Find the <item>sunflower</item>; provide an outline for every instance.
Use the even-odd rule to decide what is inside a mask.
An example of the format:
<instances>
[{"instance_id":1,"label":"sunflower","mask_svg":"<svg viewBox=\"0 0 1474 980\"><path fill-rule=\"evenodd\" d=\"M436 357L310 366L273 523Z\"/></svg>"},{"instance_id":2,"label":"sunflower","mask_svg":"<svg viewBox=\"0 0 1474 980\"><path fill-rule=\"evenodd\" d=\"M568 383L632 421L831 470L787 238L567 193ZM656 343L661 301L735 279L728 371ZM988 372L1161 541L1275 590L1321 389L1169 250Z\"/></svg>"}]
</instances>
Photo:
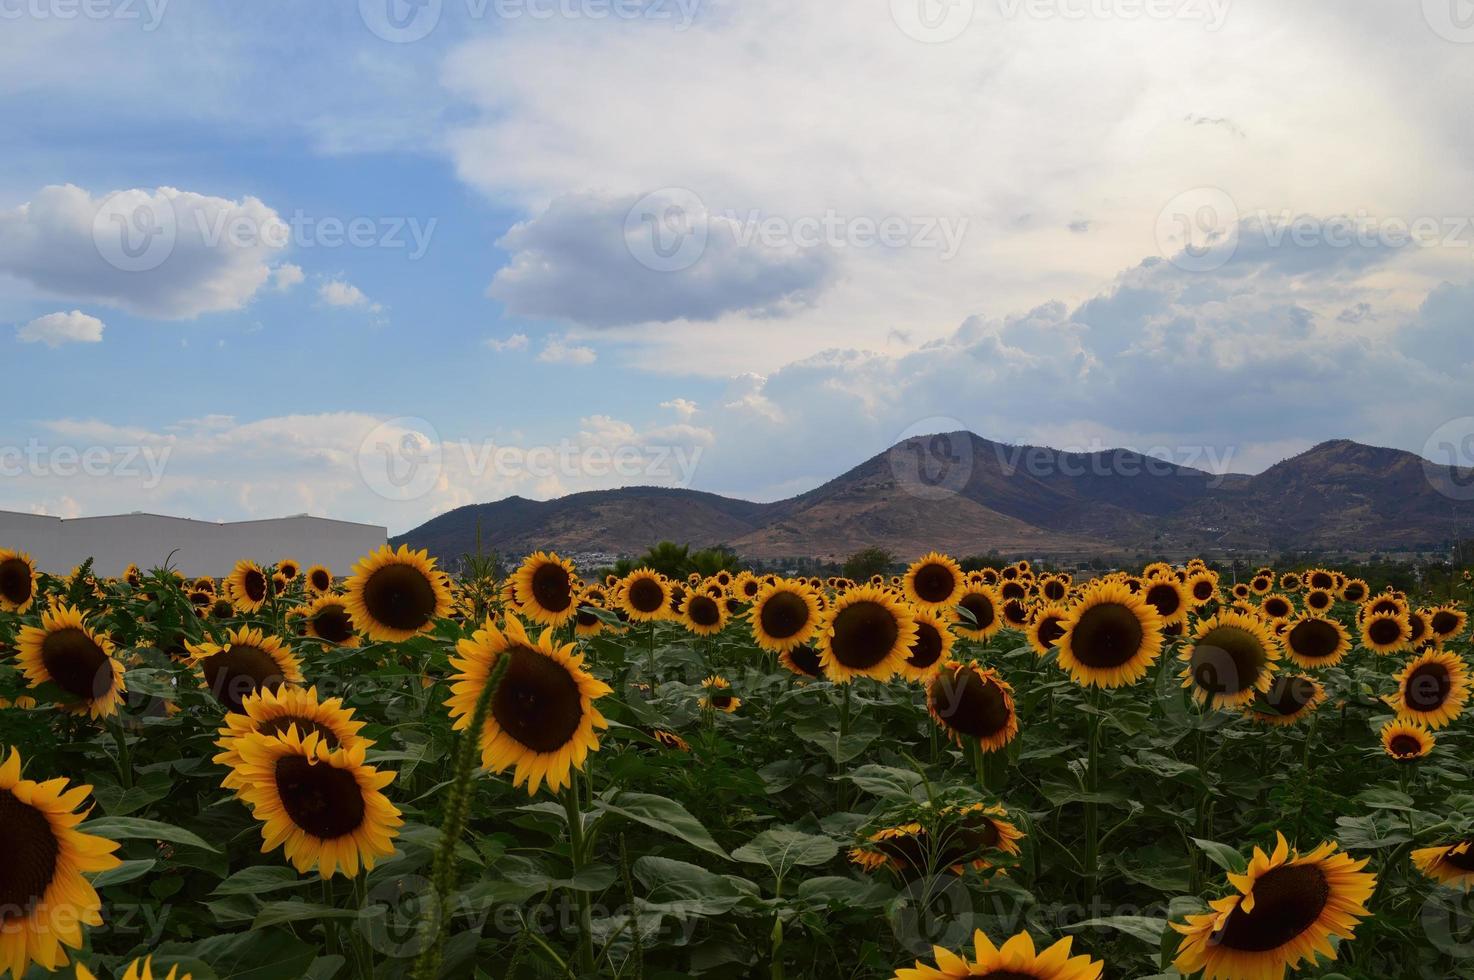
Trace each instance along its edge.
<instances>
[{"instance_id":1,"label":"sunflower","mask_svg":"<svg viewBox=\"0 0 1474 980\"><path fill-rule=\"evenodd\" d=\"M1429 610L1429 629L1431 634L1438 642L1443 643L1457 639L1463 632L1468 622L1468 613L1454 605L1443 605Z\"/></svg>"},{"instance_id":2,"label":"sunflower","mask_svg":"<svg viewBox=\"0 0 1474 980\"><path fill-rule=\"evenodd\" d=\"M916 606L927 611L943 612L950 608L962 594L966 583L964 574L955 560L937 552L931 552L910 565L903 578L903 585L907 598Z\"/></svg>"},{"instance_id":3,"label":"sunflower","mask_svg":"<svg viewBox=\"0 0 1474 980\"><path fill-rule=\"evenodd\" d=\"M1298 572L1290 571L1282 574L1279 581L1281 589L1287 592L1293 593L1298 592L1302 589L1304 584L1302 576Z\"/></svg>"},{"instance_id":4,"label":"sunflower","mask_svg":"<svg viewBox=\"0 0 1474 980\"><path fill-rule=\"evenodd\" d=\"M21 614L25 613L31 606L35 598L37 587L37 574L34 562L26 553L0 548L0 611Z\"/></svg>"},{"instance_id":5,"label":"sunflower","mask_svg":"<svg viewBox=\"0 0 1474 980\"><path fill-rule=\"evenodd\" d=\"M316 733L328 750L373 744L358 734L366 723L353 721L353 709L344 709L340 697L319 701L316 687L305 689L293 686L285 686L275 691L265 688L244 697L241 711L227 714L216 743L223 751L212 760L232 770L222 784L225 788L239 791L240 784L235 768L242 760L237 748L243 740L255 734L279 735L294 727L302 738Z\"/></svg>"},{"instance_id":6,"label":"sunflower","mask_svg":"<svg viewBox=\"0 0 1474 980\"><path fill-rule=\"evenodd\" d=\"M1426 727L1420 724L1398 720L1385 724L1381 730L1381 739L1385 754L1399 761L1414 761L1430 754L1434 747L1436 740Z\"/></svg>"},{"instance_id":7,"label":"sunflower","mask_svg":"<svg viewBox=\"0 0 1474 980\"><path fill-rule=\"evenodd\" d=\"M285 684L301 684L304 680L298 660L283 640L256 628L243 627L230 630L223 646L207 640L198 644L186 643L191 664L199 669L207 685L218 701L229 711L238 712L242 710L245 696L262 689L275 690Z\"/></svg>"},{"instance_id":8,"label":"sunflower","mask_svg":"<svg viewBox=\"0 0 1474 980\"><path fill-rule=\"evenodd\" d=\"M792 673L801 677L813 679L820 679L824 677L823 664L818 652L814 647L806 645L790 649L778 655L779 662Z\"/></svg>"},{"instance_id":9,"label":"sunflower","mask_svg":"<svg viewBox=\"0 0 1474 980\"><path fill-rule=\"evenodd\" d=\"M600 635L607 625L594 610L603 611L607 598L603 592L595 589L587 589L576 601L577 611L574 618L575 636L582 638L589 638Z\"/></svg>"},{"instance_id":10,"label":"sunflower","mask_svg":"<svg viewBox=\"0 0 1474 980\"><path fill-rule=\"evenodd\" d=\"M332 750L317 731L304 736L292 725L278 735L252 734L235 743L241 760L233 769L240 796L262 825L264 854L279 847L300 874L315 870L326 880L340 871L349 878L372 869L377 859L394 854L393 840L404 820L381 791L396 778L394 772L382 772L365 764L366 743Z\"/></svg>"},{"instance_id":11,"label":"sunflower","mask_svg":"<svg viewBox=\"0 0 1474 980\"><path fill-rule=\"evenodd\" d=\"M1182 672L1183 687L1191 689L1195 700L1210 707L1238 707L1269 691L1278 661L1281 657L1279 642L1264 622L1256 617L1232 611L1221 611L1197 625L1194 642L1179 656L1187 665Z\"/></svg>"},{"instance_id":12,"label":"sunflower","mask_svg":"<svg viewBox=\"0 0 1474 980\"><path fill-rule=\"evenodd\" d=\"M834 683L847 683L857 677L869 677L883 681L893 676L907 657L917 632L914 617L904 604L882 588L863 586L848 591L837 598L825 614L819 634L819 650L826 677Z\"/></svg>"},{"instance_id":13,"label":"sunflower","mask_svg":"<svg viewBox=\"0 0 1474 980\"><path fill-rule=\"evenodd\" d=\"M1061 939L1042 953L1037 951L1032 938L1027 932L1020 932L1009 939L1000 948L994 945L982 930L976 930L973 939L973 960L938 946L933 948L935 967L916 961L914 968L898 969L891 980L948 980L952 978L997 978L1001 980L1096 980L1102 975L1105 964L1086 955L1071 956L1072 937Z\"/></svg>"},{"instance_id":14,"label":"sunflower","mask_svg":"<svg viewBox=\"0 0 1474 980\"><path fill-rule=\"evenodd\" d=\"M67 696L66 704L85 711L93 718L103 718L116 713L126 691L123 666L113 655L115 647L106 634L93 631L86 623L79 608L58 605L43 614L41 627L27 626L21 629L16 639L16 660L32 688L51 682Z\"/></svg>"},{"instance_id":15,"label":"sunflower","mask_svg":"<svg viewBox=\"0 0 1474 980\"><path fill-rule=\"evenodd\" d=\"M634 622L653 622L668 617L669 588L661 575L648 569L639 569L627 575L620 590L620 605Z\"/></svg>"},{"instance_id":16,"label":"sunflower","mask_svg":"<svg viewBox=\"0 0 1474 980\"><path fill-rule=\"evenodd\" d=\"M151 956L137 959L130 963L120 980L155 980ZM168 974L159 974L158 980L192 980L192 975L188 973L179 974L177 965L170 967ZM98 980L83 964L77 963L76 980Z\"/></svg>"},{"instance_id":17,"label":"sunflower","mask_svg":"<svg viewBox=\"0 0 1474 980\"><path fill-rule=\"evenodd\" d=\"M1011 685L992 669L984 669L972 664L949 664L940 669L928 685L928 708L933 718L959 746L965 745L965 739L975 739L985 753L1004 749L1018 733L1019 727Z\"/></svg>"},{"instance_id":18,"label":"sunflower","mask_svg":"<svg viewBox=\"0 0 1474 980\"><path fill-rule=\"evenodd\" d=\"M526 618L543 625L556 627L564 624L576 614L575 570L573 564L555 554L538 551L526 557L513 577L517 594L521 599L521 612Z\"/></svg>"},{"instance_id":19,"label":"sunflower","mask_svg":"<svg viewBox=\"0 0 1474 980\"><path fill-rule=\"evenodd\" d=\"M653 729L650 736L662 746L668 748L683 752L690 752L690 745L686 740L676 733L661 729Z\"/></svg>"},{"instance_id":20,"label":"sunflower","mask_svg":"<svg viewBox=\"0 0 1474 980\"><path fill-rule=\"evenodd\" d=\"M761 580L749 572L744 571L735 579L730 591L745 601L750 602L756 599L764 584Z\"/></svg>"},{"instance_id":21,"label":"sunflower","mask_svg":"<svg viewBox=\"0 0 1474 980\"><path fill-rule=\"evenodd\" d=\"M1238 980L1242 978L1281 978L1284 971L1323 956L1334 961L1337 955L1329 940L1350 941L1361 919L1371 914L1366 906L1376 886L1376 876L1363 871L1368 859L1354 860L1329 841L1304 856L1292 849L1280 833L1272 856L1257 848L1245 873L1227 875L1237 893L1210 903L1212 912L1188 916L1186 924L1171 924L1182 936L1174 966L1186 976L1202 971L1203 980Z\"/></svg>"},{"instance_id":22,"label":"sunflower","mask_svg":"<svg viewBox=\"0 0 1474 980\"><path fill-rule=\"evenodd\" d=\"M1089 587L1071 608L1057 646L1060 666L1069 672L1076 683L1086 686L1117 687L1134 683L1144 677L1148 669L1160 657L1163 641L1162 622L1154 607L1120 583L1098 582Z\"/></svg>"},{"instance_id":23,"label":"sunflower","mask_svg":"<svg viewBox=\"0 0 1474 980\"><path fill-rule=\"evenodd\" d=\"M444 574L436 569L436 562L423 550L412 552L407 545L401 545L397 552L386 545L359 560L346 584L345 603L355 625L372 640L379 642L400 642L432 628L434 621L447 615L451 608L451 596Z\"/></svg>"},{"instance_id":24,"label":"sunflower","mask_svg":"<svg viewBox=\"0 0 1474 980\"><path fill-rule=\"evenodd\" d=\"M999 854L1017 857L1021 852L1018 842L1026 836L1008 818L1003 806L974 803L943 807L924 825L917 819L877 829L848 853L849 860L870 873L886 867L904 879L914 879L943 869L962 876L968 868L983 870L997 866L991 858Z\"/></svg>"},{"instance_id":25,"label":"sunflower","mask_svg":"<svg viewBox=\"0 0 1474 980\"><path fill-rule=\"evenodd\" d=\"M822 624L822 612L817 594L805 585L784 579L760 587L751 606L750 626L754 642L762 649L781 654L804 645L816 634Z\"/></svg>"},{"instance_id":26,"label":"sunflower","mask_svg":"<svg viewBox=\"0 0 1474 980\"><path fill-rule=\"evenodd\" d=\"M699 700L700 707L704 710L718 711L729 714L735 713L743 702L731 693L730 684L726 679L719 676L709 676L702 681L703 695Z\"/></svg>"},{"instance_id":27,"label":"sunflower","mask_svg":"<svg viewBox=\"0 0 1474 980\"><path fill-rule=\"evenodd\" d=\"M1254 594L1262 596L1270 592L1275 584L1272 575L1258 574L1249 583L1250 589Z\"/></svg>"},{"instance_id":28,"label":"sunflower","mask_svg":"<svg viewBox=\"0 0 1474 980\"><path fill-rule=\"evenodd\" d=\"M81 925L101 926L101 900L84 874L112 869L122 862L113 854L119 844L78 830L86 814L75 812L93 789L87 785L67 789L67 780L61 778L39 782L21 778L22 758L13 747L0 769L0 827L4 828L8 856L0 876L0 970L8 969L14 979L23 976L32 962L50 971L69 962L65 946L76 950L83 945Z\"/></svg>"},{"instance_id":29,"label":"sunflower","mask_svg":"<svg viewBox=\"0 0 1474 980\"><path fill-rule=\"evenodd\" d=\"M1409 611L1408 619L1410 634L1405 645L1412 650L1429 638L1429 611L1424 609L1418 609Z\"/></svg>"},{"instance_id":30,"label":"sunflower","mask_svg":"<svg viewBox=\"0 0 1474 980\"><path fill-rule=\"evenodd\" d=\"M1381 614L1405 616L1412 610L1404 596L1388 591L1367 601L1362 608L1362 615Z\"/></svg>"},{"instance_id":31,"label":"sunflower","mask_svg":"<svg viewBox=\"0 0 1474 980\"><path fill-rule=\"evenodd\" d=\"M1002 629L1004 624L1000 612L1001 598L993 586L970 584L957 601L952 618L951 627L953 631L964 638L980 641L986 641Z\"/></svg>"},{"instance_id":32,"label":"sunflower","mask_svg":"<svg viewBox=\"0 0 1474 980\"><path fill-rule=\"evenodd\" d=\"M1474 887L1474 838L1453 844L1415 850L1410 855L1414 864L1425 876L1450 887L1456 887L1467 893Z\"/></svg>"},{"instance_id":33,"label":"sunflower","mask_svg":"<svg viewBox=\"0 0 1474 980\"><path fill-rule=\"evenodd\" d=\"M491 702L480 738L483 766L499 773L515 767L514 785L528 784L528 795L534 795L544 780L555 793L571 783L571 769L583 769L588 753L600 749L595 729L609 726L593 703L613 690L584 669L583 658L572 645L555 646L549 629L535 642L529 638L518 618L508 615L503 630L488 622L470 638L460 640L451 665L457 670L448 703L456 731L468 728L478 699L489 680L493 668L503 655L511 660Z\"/></svg>"},{"instance_id":34,"label":"sunflower","mask_svg":"<svg viewBox=\"0 0 1474 980\"><path fill-rule=\"evenodd\" d=\"M142 585L143 575L137 564L130 563L125 569L122 576L123 580L131 587L136 589Z\"/></svg>"},{"instance_id":35,"label":"sunflower","mask_svg":"<svg viewBox=\"0 0 1474 980\"><path fill-rule=\"evenodd\" d=\"M233 602L240 612L249 614L259 611L270 596L271 583L264 571L255 562L243 559L236 564L226 580L226 584Z\"/></svg>"},{"instance_id":36,"label":"sunflower","mask_svg":"<svg viewBox=\"0 0 1474 980\"><path fill-rule=\"evenodd\" d=\"M727 625L728 615L724 604L708 595L700 593L686 597L681 609L681 622L689 632L702 636L710 636L722 632Z\"/></svg>"},{"instance_id":37,"label":"sunflower","mask_svg":"<svg viewBox=\"0 0 1474 980\"><path fill-rule=\"evenodd\" d=\"M285 558L278 562L276 567L277 573L284 577L288 582L294 581L301 573L302 567L295 559Z\"/></svg>"},{"instance_id":38,"label":"sunflower","mask_svg":"<svg viewBox=\"0 0 1474 980\"><path fill-rule=\"evenodd\" d=\"M1291 617L1295 611L1293 603L1285 596L1278 594L1271 594L1264 597L1260 604L1259 609L1262 614L1271 621L1278 621L1285 620Z\"/></svg>"},{"instance_id":39,"label":"sunflower","mask_svg":"<svg viewBox=\"0 0 1474 980\"><path fill-rule=\"evenodd\" d=\"M1305 614L1292 621L1284 637L1284 644L1290 659L1303 668L1316 668L1333 666L1340 662L1351 648L1351 640L1347 629L1335 620L1309 614Z\"/></svg>"},{"instance_id":40,"label":"sunflower","mask_svg":"<svg viewBox=\"0 0 1474 980\"><path fill-rule=\"evenodd\" d=\"M1331 571L1321 568L1316 568L1306 573L1305 580L1309 588L1313 590L1331 590L1335 588L1335 576Z\"/></svg>"},{"instance_id":41,"label":"sunflower","mask_svg":"<svg viewBox=\"0 0 1474 980\"><path fill-rule=\"evenodd\" d=\"M1064 632L1064 624L1070 614L1067 608L1057 604L1049 604L1036 608L1026 633L1030 646L1039 657L1047 656L1055 647Z\"/></svg>"},{"instance_id":42,"label":"sunflower","mask_svg":"<svg viewBox=\"0 0 1474 980\"><path fill-rule=\"evenodd\" d=\"M1370 591L1368 585L1364 580L1353 578L1345 581L1339 590L1339 597L1344 601L1355 604L1359 604L1366 599Z\"/></svg>"},{"instance_id":43,"label":"sunflower","mask_svg":"<svg viewBox=\"0 0 1474 980\"><path fill-rule=\"evenodd\" d=\"M1163 577L1147 579L1144 596L1146 602L1155 608L1164 626L1186 622L1190 606L1190 602L1185 586L1173 577Z\"/></svg>"},{"instance_id":44,"label":"sunflower","mask_svg":"<svg viewBox=\"0 0 1474 980\"><path fill-rule=\"evenodd\" d=\"M955 638L942 618L935 612L917 609L912 612L917 631L906 658L899 666L899 672L906 680L926 682L949 660Z\"/></svg>"},{"instance_id":45,"label":"sunflower","mask_svg":"<svg viewBox=\"0 0 1474 980\"><path fill-rule=\"evenodd\" d=\"M306 584L310 592L320 595L331 591L334 579L332 572L329 568L320 564L308 567L305 578Z\"/></svg>"},{"instance_id":46,"label":"sunflower","mask_svg":"<svg viewBox=\"0 0 1474 980\"><path fill-rule=\"evenodd\" d=\"M1276 677L1267 692L1258 694L1255 699L1244 707L1245 714L1252 720L1275 726L1290 726L1310 716L1326 699L1326 691L1320 683L1308 675L1300 674L1283 674Z\"/></svg>"},{"instance_id":47,"label":"sunflower","mask_svg":"<svg viewBox=\"0 0 1474 980\"><path fill-rule=\"evenodd\" d=\"M1194 606L1201 606L1216 599L1218 595L1218 575L1210 570L1203 569L1190 575L1185 583L1189 595Z\"/></svg>"},{"instance_id":48,"label":"sunflower","mask_svg":"<svg viewBox=\"0 0 1474 980\"><path fill-rule=\"evenodd\" d=\"M355 631L354 622L343 597L324 593L303 608L302 616L306 631L305 635L338 647L357 648L361 642Z\"/></svg>"},{"instance_id":49,"label":"sunflower","mask_svg":"<svg viewBox=\"0 0 1474 980\"><path fill-rule=\"evenodd\" d=\"M1406 646L1411 634L1411 626L1407 614L1378 613L1374 612L1364 619L1361 624L1361 636L1363 646L1379 654L1391 654L1401 650Z\"/></svg>"},{"instance_id":50,"label":"sunflower","mask_svg":"<svg viewBox=\"0 0 1474 980\"><path fill-rule=\"evenodd\" d=\"M1399 691L1385 700L1397 713L1400 720L1422 724L1434 730L1444 727L1459 717L1469 696L1468 666L1457 654L1430 650L1408 663L1396 677Z\"/></svg>"}]
</instances>

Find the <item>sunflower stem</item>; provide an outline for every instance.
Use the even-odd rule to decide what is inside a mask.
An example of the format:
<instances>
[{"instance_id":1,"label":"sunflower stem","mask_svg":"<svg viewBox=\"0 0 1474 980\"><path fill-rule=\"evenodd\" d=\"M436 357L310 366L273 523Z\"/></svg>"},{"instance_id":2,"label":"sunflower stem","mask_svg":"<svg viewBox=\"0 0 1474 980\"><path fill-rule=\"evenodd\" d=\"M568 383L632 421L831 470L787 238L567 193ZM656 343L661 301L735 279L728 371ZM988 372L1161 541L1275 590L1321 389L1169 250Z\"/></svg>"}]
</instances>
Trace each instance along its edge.
<instances>
[{"instance_id":1,"label":"sunflower stem","mask_svg":"<svg viewBox=\"0 0 1474 980\"><path fill-rule=\"evenodd\" d=\"M433 861L432 880L434 895L422 924L423 937L426 944L417 961L414 973L415 980L434 980L438 976L445 943L448 939L452 917L449 912L451 894L455 884L455 850L465 829L469 815L472 776L481 736L494 697L510 664L510 657L499 656L477 701L468 726L462 733L455 761L454 779L448 794L440 844Z\"/></svg>"},{"instance_id":2,"label":"sunflower stem","mask_svg":"<svg viewBox=\"0 0 1474 980\"><path fill-rule=\"evenodd\" d=\"M577 785L578 779L576 773L571 776L570 784L562 793L570 836L570 851L573 877L577 878L585 863L586 856L582 809ZM579 916L579 953L580 975L588 976L594 973L594 958L592 942L592 914L589 893L580 889L573 889Z\"/></svg>"},{"instance_id":3,"label":"sunflower stem","mask_svg":"<svg viewBox=\"0 0 1474 980\"><path fill-rule=\"evenodd\" d=\"M133 785L133 770L130 750L127 743L127 738L120 719L115 715L108 725L117 748L117 765L120 783L125 790L131 789Z\"/></svg>"},{"instance_id":4,"label":"sunflower stem","mask_svg":"<svg viewBox=\"0 0 1474 980\"><path fill-rule=\"evenodd\" d=\"M1099 733L1101 721L1100 688L1092 688L1090 695L1092 710L1089 716L1088 729L1088 748L1086 778L1087 798L1085 812L1086 851L1084 869L1087 901L1093 901L1096 893L1098 873L1099 817L1096 795L1098 785L1099 755Z\"/></svg>"}]
</instances>

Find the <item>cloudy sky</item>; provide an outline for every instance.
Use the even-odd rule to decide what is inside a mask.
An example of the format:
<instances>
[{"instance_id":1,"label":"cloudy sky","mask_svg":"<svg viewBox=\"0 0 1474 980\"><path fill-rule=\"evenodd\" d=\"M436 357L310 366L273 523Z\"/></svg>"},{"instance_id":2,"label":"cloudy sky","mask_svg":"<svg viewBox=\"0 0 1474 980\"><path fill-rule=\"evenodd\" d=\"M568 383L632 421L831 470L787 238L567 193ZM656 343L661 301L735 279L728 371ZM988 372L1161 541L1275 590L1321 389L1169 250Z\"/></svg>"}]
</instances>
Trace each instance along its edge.
<instances>
[{"instance_id":1,"label":"cloudy sky","mask_svg":"<svg viewBox=\"0 0 1474 980\"><path fill-rule=\"evenodd\" d=\"M810 488L911 433L966 427L993 439L1089 449L1120 445L1249 473L1332 437L1428 452L1450 442L1474 453L1474 20L1465 0L1280 3L1269 0L862 0L838 5L771 0L266 0L221 6L164 0L28 0L0 6L0 102L6 165L0 172L0 338L9 407L0 417L0 508L71 516L142 509L218 520L309 512L407 528L461 503L637 483L676 484L765 500Z\"/></svg>"}]
</instances>

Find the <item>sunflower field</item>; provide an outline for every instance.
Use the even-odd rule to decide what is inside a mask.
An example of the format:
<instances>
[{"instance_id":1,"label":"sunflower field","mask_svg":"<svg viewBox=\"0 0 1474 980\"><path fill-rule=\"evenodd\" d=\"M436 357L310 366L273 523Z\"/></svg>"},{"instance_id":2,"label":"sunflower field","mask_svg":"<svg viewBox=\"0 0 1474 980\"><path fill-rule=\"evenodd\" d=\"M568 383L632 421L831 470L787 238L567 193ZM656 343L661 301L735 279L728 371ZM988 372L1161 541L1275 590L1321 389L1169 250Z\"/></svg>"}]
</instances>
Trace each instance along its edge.
<instances>
[{"instance_id":1,"label":"sunflower field","mask_svg":"<svg viewBox=\"0 0 1474 980\"><path fill-rule=\"evenodd\" d=\"M84 565L63 578L40 573L23 552L0 552L0 977L235 978L919 978L1332 977L1474 977L1474 763L1469 735L1469 572L1451 597L1381 591L1331 568L1267 568L1234 583L1200 560L1079 579L1018 564L972 572L940 553L866 582L733 572L673 579L649 569L583 580L569 561L539 551L510 575L448 575L423 553L384 547L348 570L244 559L221 580L132 567L114 581Z\"/></svg>"}]
</instances>

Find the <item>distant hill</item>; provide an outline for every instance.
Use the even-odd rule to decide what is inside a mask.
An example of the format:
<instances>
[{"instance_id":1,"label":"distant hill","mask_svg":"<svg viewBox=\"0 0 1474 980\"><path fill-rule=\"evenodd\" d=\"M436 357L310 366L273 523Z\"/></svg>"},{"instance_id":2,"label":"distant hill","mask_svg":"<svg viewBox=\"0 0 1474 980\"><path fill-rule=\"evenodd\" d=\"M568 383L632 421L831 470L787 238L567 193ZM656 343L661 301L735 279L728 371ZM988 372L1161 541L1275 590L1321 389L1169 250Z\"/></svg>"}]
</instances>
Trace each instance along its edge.
<instances>
[{"instance_id":1,"label":"distant hill","mask_svg":"<svg viewBox=\"0 0 1474 980\"><path fill-rule=\"evenodd\" d=\"M1440 491L1434 483L1474 476L1441 471L1414 454L1341 440L1326 442L1254 476L1214 474L1121 450L1089 454L996 443L966 431L909 438L810 492L767 505L682 489L639 487L582 493L544 502L517 497L454 509L395 539L449 561L474 549L478 520L485 546L510 555L547 547L565 553L634 555L664 539L703 547L726 544L745 556L762 559L789 557L841 558L867 546L881 546L908 560L934 547L958 555L985 553L1072 556L1139 550L1164 554L1227 550L1272 551L1315 549L1330 551L1396 550L1437 546L1455 536L1474 534L1474 503Z\"/></svg>"}]
</instances>

